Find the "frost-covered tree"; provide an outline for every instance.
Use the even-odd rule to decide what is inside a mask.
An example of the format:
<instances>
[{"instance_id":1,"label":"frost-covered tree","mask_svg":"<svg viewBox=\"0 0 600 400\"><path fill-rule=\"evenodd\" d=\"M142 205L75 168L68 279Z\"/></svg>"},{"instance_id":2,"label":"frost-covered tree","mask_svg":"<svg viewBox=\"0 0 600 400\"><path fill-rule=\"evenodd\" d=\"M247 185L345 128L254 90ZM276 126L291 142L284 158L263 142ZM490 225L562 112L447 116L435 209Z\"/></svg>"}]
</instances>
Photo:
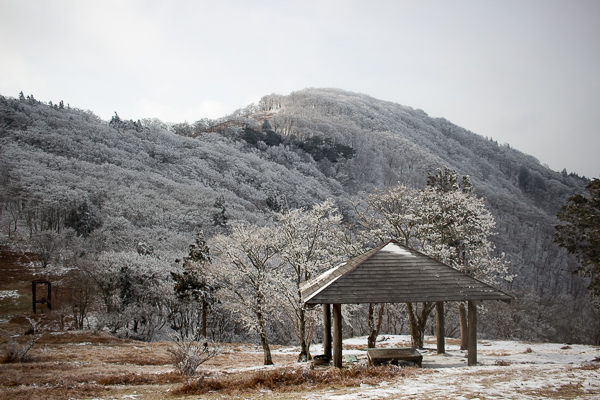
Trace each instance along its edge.
<instances>
[{"instance_id":1,"label":"frost-covered tree","mask_svg":"<svg viewBox=\"0 0 600 400\"><path fill-rule=\"evenodd\" d=\"M400 184L387 190L376 190L365 199L353 203L359 224L364 228L370 239L378 243L383 243L390 239L394 239L408 246L417 246L418 242L416 237L417 227L421 223L419 214L421 197L418 191Z\"/></svg>"},{"instance_id":2,"label":"frost-covered tree","mask_svg":"<svg viewBox=\"0 0 600 400\"><path fill-rule=\"evenodd\" d=\"M380 191L370 195L364 202L355 204L360 223L371 232L377 243L393 238L478 279L492 283L498 276L507 277L507 266L502 257L493 255L494 247L488 238L492 234L495 223L492 215L485 207L484 200L472 195L472 186L467 176L459 184L458 175L454 171L444 168L429 176L427 188L418 191L409 189L401 185L386 191ZM434 303L429 302L418 305L407 303L411 334L414 346L421 347L428 317L435 307Z\"/></svg>"},{"instance_id":3,"label":"frost-covered tree","mask_svg":"<svg viewBox=\"0 0 600 400\"><path fill-rule=\"evenodd\" d=\"M302 302L300 288L303 283L340 262L343 256L342 239L343 241L342 217L331 200L317 204L308 210L302 209L295 209L279 214L278 232L280 236L281 248L280 257L286 262L277 275L277 291L285 314L292 324L300 347L299 361L305 361L311 358L309 348L313 332L317 319L314 311L309 311L308 307Z\"/></svg>"},{"instance_id":4,"label":"frost-covered tree","mask_svg":"<svg viewBox=\"0 0 600 400\"><path fill-rule=\"evenodd\" d=\"M118 252L109 251L101 253L96 259L90 259L81 265L82 272L94 282L97 287L104 308L99 318L99 322L109 327L113 333L123 329L144 340L151 340L157 330L167 322L166 301L173 293L169 272L172 268L169 262L165 261L169 257L159 257L155 255L143 255L135 251Z\"/></svg>"},{"instance_id":5,"label":"frost-covered tree","mask_svg":"<svg viewBox=\"0 0 600 400\"><path fill-rule=\"evenodd\" d=\"M475 196L472 192L472 187L468 176L462 177L460 185L457 173L445 167L438 169L434 175L429 175L427 186L421 193L420 221L417 232L422 249L429 255L473 277L488 283L493 283L500 278L511 279L508 275L507 265L503 255L495 256L495 246L489 241L489 237L495 234L495 221L493 215L486 207L484 199Z\"/></svg>"},{"instance_id":6,"label":"frost-covered tree","mask_svg":"<svg viewBox=\"0 0 600 400\"><path fill-rule=\"evenodd\" d=\"M360 201L354 204L357 213L359 224L366 229L365 235L367 240L372 241L373 245L378 245L390 239L395 239L407 246L419 248L421 242L418 236L418 227L422 223L420 213L422 196L420 192L406 187L401 184L386 191L376 191L368 196L365 201ZM411 335L414 347L422 347L427 318L434 308L434 303L424 303L419 305L407 304ZM384 309L384 305L380 305L378 321L374 322L374 305L370 303L368 317L369 334L368 345L374 346L379 329L381 317Z\"/></svg>"},{"instance_id":7,"label":"frost-covered tree","mask_svg":"<svg viewBox=\"0 0 600 400\"><path fill-rule=\"evenodd\" d=\"M252 225L237 224L232 226L230 235L218 235L212 239L211 246L214 250L214 256L211 270L214 277L221 288L220 292L226 306L238 315L245 326L259 335L264 354L264 365L273 365L267 334L267 324L270 312L275 305L273 294L275 286L274 277L282 262L278 258L282 244L275 232L273 227L260 227Z\"/></svg>"},{"instance_id":8,"label":"frost-covered tree","mask_svg":"<svg viewBox=\"0 0 600 400\"><path fill-rule=\"evenodd\" d=\"M41 267L45 268L54 260L59 260L65 257L68 250L73 241L74 231L68 229L60 233L53 230L45 230L37 233L32 236L30 242L32 249L36 254L40 263Z\"/></svg>"},{"instance_id":9,"label":"frost-covered tree","mask_svg":"<svg viewBox=\"0 0 600 400\"><path fill-rule=\"evenodd\" d=\"M185 305L196 306L200 306L201 310L201 336L207 338L207 316L210 305L214 304L216 285L210 281L208 271L208 265L211 261L210 252L205 240L202 232L198 232L195 242L189 246L189 252L188 256L183 258L182 265L183 270L181 273L177 272L170 272L174 282L174 290L179 300ZM182 324L178 324L180 332L183 328L187 333L188 328L193 328L193 326L180 326L190 322L190 317L181 319ZM198 309L190 309L183 307L179 313L197 315Z\"/></svg>"},{"instance_id":10,"label":"frost-covered tree","mask_svg":"<svg viewBox=\"0 0 600 400\"><path fill-rule=\"evenodd\" d=\"M422 250L427 254L475 278L488 283L493 283L499 278L510 280L512 277L508 276L508 267L503 255L498 256L494 255L494 246L488 239L494 232L495 222L491 213L486 209L484 200L472 194L472 185L468 176L464 176L460 181L456 172L445 167L429 175L426 188L422 193L421 222L418 228ZM461 348L467 349L467 325L465 304L461 302L459 306L459 317L462 341Z\"/></svg>"}]
</instances>

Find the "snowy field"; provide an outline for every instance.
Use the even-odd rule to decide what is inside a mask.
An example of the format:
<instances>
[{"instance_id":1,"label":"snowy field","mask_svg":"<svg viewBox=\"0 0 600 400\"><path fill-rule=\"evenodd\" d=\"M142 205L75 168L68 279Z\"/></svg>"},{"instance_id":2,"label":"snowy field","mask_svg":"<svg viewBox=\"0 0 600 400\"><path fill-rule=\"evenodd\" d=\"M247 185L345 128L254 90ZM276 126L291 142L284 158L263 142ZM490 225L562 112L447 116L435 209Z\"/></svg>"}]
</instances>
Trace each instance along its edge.
<instances>
[{"instance_id":1,"label":"snowy field","mask_svg":"<svg viewBox=\"0 0 600 400\"><path fill-rule=\"evenodd\" d=\"M446 345L446 354L438 355L435 348L435 337L428 337L425 341L433 344L420 351L423 355L423 371L414 377L401 380L397 382L383 382L376 386L363 385L359 388L349 388L342 393L338 390L315 394L305 394L301 398L310 399L444 399L469 400L480 399L543 399L547 398L560 399L600 399L600 348L596 346L578 345L529 343L510 341L478 341L478 366L467 367L466 352L460 350L458 345ZM344 354L355 354L360 362L366 362L366 351L355 349L365 347L367 337L361 337L344 340ZM399 347L408 346L410 336L390 336L378 337L378 347ZM323 348L319 346L311 346L312 354L320 354ZM289 352L298 350L286 348L277 351Z\"/></svg>"}]
</instances>

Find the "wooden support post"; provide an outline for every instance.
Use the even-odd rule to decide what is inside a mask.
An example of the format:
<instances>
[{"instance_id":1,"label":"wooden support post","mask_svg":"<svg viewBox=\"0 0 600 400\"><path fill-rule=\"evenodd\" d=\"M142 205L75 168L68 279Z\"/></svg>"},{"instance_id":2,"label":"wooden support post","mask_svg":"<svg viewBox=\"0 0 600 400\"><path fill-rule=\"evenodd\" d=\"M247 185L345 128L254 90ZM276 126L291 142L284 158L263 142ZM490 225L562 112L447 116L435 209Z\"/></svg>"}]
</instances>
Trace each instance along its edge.
<instances>
[{"instance_id":1,"label":"wooden support post","mask_svg":"<svg viewBox=\"0 0 600 400\"><path fill-rule=\"evenodd\" d=\"M445 333L444 306L444 302L436 302L436 326L437 348L437 354L445 354Z\"/></svg>"},{"instance_id":2,"label":"wooden support post","mask_svg":"<svg viewBox=\"0 0 600 400\"><path fill-rule=\"evenodd\" d=\"M47 287L47 297L46 302L48 310L50 310L52 309L51 302L51 283L49 282L46 283Z\"/></svg>"},{"instance_id":3,"label":"wooden support post","mask_svg":"<svg viewBox=\"0 0 600 400\"><path fill-rule=\"evenodd\" d=\"M468 301L468 366L477 365L477 316L476 301Z\"/></svg>"},{"instance_id":4,"label":"wooden support post","mask_svg":"<svg viewBox=\"0 0 600 400\"><path fill-rule=\"evenodd\" d=\"M34 281L32 281L32 292L33 308L33 312L35 315L36 311L36 282Z\"/></svg>"},{"instance_id":5,"label":"wooden support post","mask_svg":"<svg viewBox=\"0 0 600 400\"><path fill-rule=\"evenodd\" d=\"M330 361L332 358L332 344L331 321L331 308L329 304L323 304L323 326L324 330L323 335L323 345L324 353Z\"/></svg>"},{"instance_id":6,"label":"wooden support post","mask_svg":"<svg viewBox=\"0 0 600 400\"><path fill-rule=\"evenodd\" d=\"M51 282L44 280L32 280L32 297L33 313L35 314L37 311L37 305L38 303L42 304L46 304L47 309L50 311L52 308L51 301L52 297L51 296ZM46 296L39 300L37 300L37 286L38 284L42 285L46 285Z\"/></svg>"},{"instance_id":7,"label":"wooden support post","mask_svg":"<svg viewBox=\"0 0 600 400\"><path fill-rule=\"evenodd\" d=\"M342 323L341 304L333 304L333 363L334 367L341 368L342 366Z\"/></svg>"}]
</instances>

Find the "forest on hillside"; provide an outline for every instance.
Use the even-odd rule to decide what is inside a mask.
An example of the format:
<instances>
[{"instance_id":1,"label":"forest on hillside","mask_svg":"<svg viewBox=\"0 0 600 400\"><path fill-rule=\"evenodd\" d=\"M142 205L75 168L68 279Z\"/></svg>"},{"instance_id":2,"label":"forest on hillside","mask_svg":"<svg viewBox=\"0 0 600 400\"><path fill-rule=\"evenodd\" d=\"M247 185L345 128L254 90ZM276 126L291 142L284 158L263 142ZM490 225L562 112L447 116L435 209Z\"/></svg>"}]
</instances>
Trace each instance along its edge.
<instances>
[{"instance_id":1,"label":"forest on hillside","mask_svg":"<svg viewBox=\"0 0 600 400\"><path fill-rule=\"evenodd\" d=\"M82 299L94 299L85 316L67 311L75 327L97 325L150 340L190 322L199 326L203 313L190 305L210 300L208 334L219 340L259 340L259 332L238 307L228 307L229 297L217 298L217 287L201 283L198 294L184 301L175 289L178 276L185 276L186 267L196 262L192 250L207 247L217 259L220 249L244 227L255 229L254 237L261 237L261 229L281 223L283 216L301 211L306 218L320 207L331 207L324 215L336 218L345 237L355 235L361 224L356 205L374 193L397 187L399 183L412 190L425 190L429 176L446 167L459 177L468 176L474 191L496 222L490 237L494 257L502 257L512 280L498 280L497 285L517 297L511 304L484 305L482 327L484 336L562 342L598 343L599 319L590 302L586 280L572 273L578 268L576 260L553 242L556 214L570 195L581 192L588 180L573 173L553 171L534 158L497 141L470 132L442 119L431 118L423 111L336 89L306 89L287 96L267 95L261 101L217 120L202 119L192 123L166 123L156 119L134 121L116 116L105 122L93 114L64 104L38 101L32 96L0 97L0 227L3 243L39 255L36 266L42 274L55 274L64 269L79 273L81 285L65 307L81 309ZM281 310L268 309L264 333L275 343L288 343L297 337ZM391 334L406 333L409 326L404 305L386 307L381 329ZM353 336L368 332L367 306L348 309L346 332ZM448 335L458 335L458 314L449 306ZM317 264L314 271L322 271L333 265ZM345 247L345 255L365 248L353 248ZM318 325L313 325L315 341L319 339ZM153 287L154 298L147 295L147 287Z\"/></svg>"}]
</instances>

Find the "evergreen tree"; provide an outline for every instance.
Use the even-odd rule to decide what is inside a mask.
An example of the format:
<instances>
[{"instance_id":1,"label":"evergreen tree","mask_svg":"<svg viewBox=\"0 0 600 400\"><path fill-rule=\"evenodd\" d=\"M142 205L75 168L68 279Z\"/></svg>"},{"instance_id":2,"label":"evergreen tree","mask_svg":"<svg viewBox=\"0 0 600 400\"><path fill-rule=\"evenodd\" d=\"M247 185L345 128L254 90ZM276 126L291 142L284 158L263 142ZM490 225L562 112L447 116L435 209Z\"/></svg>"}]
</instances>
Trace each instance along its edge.
<instances>
[{"instance_id":1,"label":"evergreen tree","mask_svg":"<svg viewBox=\"0 0 600 400\"><path fill-rule=\"evenodd\" d=\"M266 132L273 131L273 129L270 123L267 119L264 119L262 126L262 132Z\"/></svg>"},{"instance_id":2,"label":"evergreen tree","mask_svg":"<svg viewBox=\"0 0 600 400\"><path fill-rule=\"evenodd\" d=\"M220 196L215 202L213 207L220 210L216 212L212 215L213 225L225 228L229 219L227 215L226 216L226 211L225 200L223 196Z\"/></svg>"},{"instance_id":3,"label":"evergreen tree","mask_svg":"<svg viewBox=\"0 0 600 400\"><path fill-rule=\"evenodd\" d=\"M78 236L82 236L86 238L96 229L102 225L101 221L86 202L82 202L77 208L72 210L65 221L65 226L72 228L76 231Z\"/></svg>"},{"instance_id":4,"label":"evergreen tree","mask_svg":"<svg viewBox=\"0 0 600 400\"><path fill-rule=\"evenodd\" d=\"M189 255L183 259L183 272L180 274L175 272L171 272L171 276L175 282L174 289L178 299L186 303L196 302L201 304L202 313L201 332L202 336L206 339L207 331L207 315L209 308L215 301L214 294L216 287L207 280L206 265L211 262L210 251L204 239L202 232L198 232L195 242L189 246Z\"/></svg>"},{"instance_id":5,"label":"evergreen tree","mask_svg":"<svg viewBox=\"0 0 600 400\"><path fill-rule=\"evenodd\" d=\"M118 126L121 122L121 120L116 111L115 110L115 115L112 117L110 122L109 123L110 125L114 125Z\"/></svg>"},{"instance_id":6,"label":"evergreen tree","mask_svg":"<svg viewBox=\"0 0 600 400\"><path fill-rule=\"evenodd\" d=\"M589 195L579 194L573 196L568 199L568 204L562 207L556 218L565 224L555 226L555 242L566 249L570 253L575 255L580 265L576 272L590 279L590 284L588 288L591 292L598 309L600 306L597 301L600 297L600 179L595 178L586 185L586 190Z\"/></svg>"}]
</instances>

